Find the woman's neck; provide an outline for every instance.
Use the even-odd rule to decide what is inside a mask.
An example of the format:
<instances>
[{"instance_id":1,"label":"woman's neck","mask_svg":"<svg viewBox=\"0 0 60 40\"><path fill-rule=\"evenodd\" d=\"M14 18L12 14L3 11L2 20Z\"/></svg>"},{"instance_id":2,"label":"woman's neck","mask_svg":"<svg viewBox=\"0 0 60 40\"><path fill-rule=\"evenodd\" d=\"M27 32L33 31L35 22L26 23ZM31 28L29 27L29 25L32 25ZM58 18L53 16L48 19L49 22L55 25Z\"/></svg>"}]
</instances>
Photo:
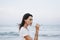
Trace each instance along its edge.
<instances>
[{"instance_id":1,"label":"woman's neck","mask_svg":"<svg viewBox=\"0 0 60 40\"><path fill-rule=\"evenodd\" d=\"M24 23L24 28L28 29L27 28L27 26L29 25L25 24Z\"/></svg>"}]
</instances>

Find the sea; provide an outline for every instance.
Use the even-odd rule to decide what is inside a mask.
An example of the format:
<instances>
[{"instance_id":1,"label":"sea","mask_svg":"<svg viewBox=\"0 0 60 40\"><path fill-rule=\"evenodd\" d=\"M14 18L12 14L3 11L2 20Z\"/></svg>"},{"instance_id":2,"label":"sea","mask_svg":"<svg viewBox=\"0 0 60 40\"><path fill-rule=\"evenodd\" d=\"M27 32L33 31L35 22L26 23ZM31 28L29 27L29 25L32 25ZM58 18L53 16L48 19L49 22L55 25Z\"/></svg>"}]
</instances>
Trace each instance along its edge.
<instances>
[{"instance_id":1,"label":"sea","mask_svg":"<svg viewBox=\"0 0 60 40\"><path fill-rule=\"evenodd\" d=\"M60 25L43 25L42 26L41 25L39 29L41 29L39 31L38 40L60 40ZM17 26L0 26L0 40L20 40L19 33L19 27ZM30 30L31 36L34 36L35 31L35 27L31 26L32 27L28 28Z\"/></svg>"}]
</instances>

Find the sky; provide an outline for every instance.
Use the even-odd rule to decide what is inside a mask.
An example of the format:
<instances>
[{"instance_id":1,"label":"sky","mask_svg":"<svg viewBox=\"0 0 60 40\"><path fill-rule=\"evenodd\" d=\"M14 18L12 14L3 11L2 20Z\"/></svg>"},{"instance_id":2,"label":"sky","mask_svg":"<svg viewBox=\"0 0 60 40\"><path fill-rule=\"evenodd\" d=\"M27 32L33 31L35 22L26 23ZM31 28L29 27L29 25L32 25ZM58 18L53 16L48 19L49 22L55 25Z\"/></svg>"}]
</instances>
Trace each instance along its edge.
<instances>
[{"instance_id":1,"label":"sky","mask_svg":"<svg viewBox=\"0 0 60 40\"><path fill-rule=\"evenodd\" d=\"M41 24L46 25L60 25L60 0L0 0L0 25L16 25L20 23L24 14L27 13L31 13L33 16L33 21L40 24L41 26Z\"/></svg>"}]
</instances>

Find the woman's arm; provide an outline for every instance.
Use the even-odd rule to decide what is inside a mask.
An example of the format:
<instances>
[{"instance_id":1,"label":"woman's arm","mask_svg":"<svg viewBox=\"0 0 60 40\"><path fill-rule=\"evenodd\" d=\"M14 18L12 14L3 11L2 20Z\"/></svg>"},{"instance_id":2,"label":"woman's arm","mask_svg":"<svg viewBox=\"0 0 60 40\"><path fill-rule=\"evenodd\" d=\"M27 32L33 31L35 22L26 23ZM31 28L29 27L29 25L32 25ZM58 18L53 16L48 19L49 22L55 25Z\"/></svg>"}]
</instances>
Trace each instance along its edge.
<instances>
[{"instance_id":1,"label":"woman's arm","mask_svg":"<svg viewBox=\"0 0 60 40\"><path fill-rule=\"evenodd\" d=\"M38 40L38 32L36 31L35 35L34 40Z\"/></svg>"},{"instance_id":2,"label":"woman's arm","mask_svg":"<svg viewBox=\"0 0 60 40\"><path fill-rule=\"evenodd\" d=\"M27 36L24 36L25 40L32 40L32 39L29 35L25 35Z\"/></svg>"},{"instance_id":3,"label":"woman's arm","mask_svg":"<svg viewBox=\"0 0 60 40\"><path fill-rule=\"evenodd\" d=\"M36 27L36 31L35 35L34 40L38 40L38 36L39 30L39 25L37 23Z\"/></svg>"},{"instance_id":4,"label":"woman's arm","mask_svg":"<svg viewBox=\"0 0 60 40\"><path fill-rule=\"evenodd\" d=\"M39 30L39 25L37 23L36 27L36 31L35 35L34 40L38 40L38 36ZM27 36L24 36L25 40L32 40L32 39L29 35L25 35Z\"/></svg>"}]
</instances>

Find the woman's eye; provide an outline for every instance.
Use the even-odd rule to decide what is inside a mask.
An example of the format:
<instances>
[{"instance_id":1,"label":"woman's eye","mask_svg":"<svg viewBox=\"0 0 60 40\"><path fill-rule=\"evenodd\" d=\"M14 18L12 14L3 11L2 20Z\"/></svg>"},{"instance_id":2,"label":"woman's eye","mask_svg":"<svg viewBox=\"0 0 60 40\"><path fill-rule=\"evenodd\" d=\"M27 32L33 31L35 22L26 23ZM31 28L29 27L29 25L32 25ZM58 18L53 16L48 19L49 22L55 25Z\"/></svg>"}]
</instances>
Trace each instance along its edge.
<instances>
[{"instance_id":1,"label":"woman's eye","mask_svg":"<svg viewBox=\"0 0 60 40\"><path fill-rule=\"evenodd\" d=\"M30 20L32 20L31 18Z\"/></svg>"}]
</instances>

